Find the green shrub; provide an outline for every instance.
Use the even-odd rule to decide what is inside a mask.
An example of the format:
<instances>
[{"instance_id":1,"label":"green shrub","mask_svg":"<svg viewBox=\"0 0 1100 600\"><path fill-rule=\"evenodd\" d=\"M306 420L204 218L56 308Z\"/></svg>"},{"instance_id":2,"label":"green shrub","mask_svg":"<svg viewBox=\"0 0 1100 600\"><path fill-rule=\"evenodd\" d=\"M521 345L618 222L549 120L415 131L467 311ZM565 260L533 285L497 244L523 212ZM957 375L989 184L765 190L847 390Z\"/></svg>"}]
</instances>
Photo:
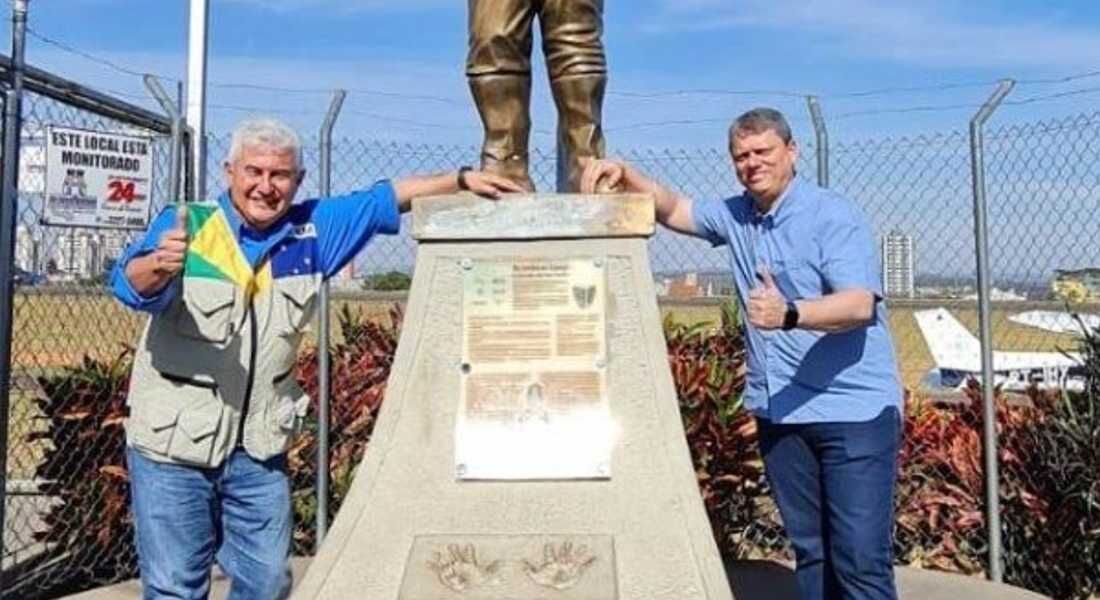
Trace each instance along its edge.
<instances>
[{"instance_id":1,"label":"green shrub","mask_svg":"<svg viewBox=\"0 0 1100 600\"><path fill-rule=\"evenodd\" d=\"M1026 451L1019 453L1024 460L1015 472L1010 465L1002 468L1008 473L1002 495L1006 497L1004 527L1006 570L1006 580L1060 599L1086 599L1100 597L1100 406L1100 330L1085 331L1079 343L1085 376L1084 392L1042 395L1035 398L1042 413L1015 446Z\"/></svg>"}]
</instances>

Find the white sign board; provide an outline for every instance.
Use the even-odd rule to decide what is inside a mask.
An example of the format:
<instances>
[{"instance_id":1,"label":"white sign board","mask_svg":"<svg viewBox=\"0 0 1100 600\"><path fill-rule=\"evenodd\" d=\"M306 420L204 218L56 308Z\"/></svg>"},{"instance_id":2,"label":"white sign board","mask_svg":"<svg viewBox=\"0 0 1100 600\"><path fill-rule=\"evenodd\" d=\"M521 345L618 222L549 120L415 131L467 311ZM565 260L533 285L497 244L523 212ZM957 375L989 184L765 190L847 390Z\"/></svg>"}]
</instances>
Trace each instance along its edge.
<instances>
[{"instance_id":1,"label":"white sign board","mask_svg":"<svg viewBox=\"0 0 1100 600\"><path fill-rule=\"evenodd\" d=\"M50 225L111 228L144 229L149 222L152 173L152 138L52 126L47 130L45 199L43 222Z\"/></svg>"}]
</instances>

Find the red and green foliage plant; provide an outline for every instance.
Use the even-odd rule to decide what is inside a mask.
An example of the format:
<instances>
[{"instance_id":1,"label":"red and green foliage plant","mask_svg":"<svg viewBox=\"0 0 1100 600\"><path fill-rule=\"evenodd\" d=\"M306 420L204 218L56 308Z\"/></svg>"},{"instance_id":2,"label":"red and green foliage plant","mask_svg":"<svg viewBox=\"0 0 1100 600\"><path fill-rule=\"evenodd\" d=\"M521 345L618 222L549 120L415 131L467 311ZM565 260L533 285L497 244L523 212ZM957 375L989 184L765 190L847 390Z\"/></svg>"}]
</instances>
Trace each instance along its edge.
<instances>
[{"instance_id":1,"label":"red and green foliage plant","mask_svg":"<svg viewBox=\"0 0 1100 600\"><path fill-rule=\"evenodd\" d=\"M899 458L900 467L895 501L896 511L895 548L898 561L914 566L972 574L985 573L988 550L985 511L985 471L983 463L981 389L972 382L965 392L965 398L955 405L934 405L923 399L910 397L907 408L906 425ZM1041 412L1028 402L1010 402L998 390L995 395L998 429L1000 466L1006 474L1019 472L1023 461L1021 439L1027 428L1041 416ZM1034 500L1034 495L1021 482L1013 480L1010 487L1025 504Z\"/></svg>"},{"instance_id":2,"label":"red and green foliage plant","mask_svg":"<svg viewBox=\"0 0 1100 600\"><path fill-rule=\"evenodd\" d=\"M126 414L126 397L132 350L124 349L112 362L101 362L85 357L82 364L36 378L43 394L37 399L42 424L25 438L30 447L45 448L34 474L41 494L50 499L41 515L43 527L34 534L34 539L45 546L45 552L19 576L19 598L51 597L58 590L72 592L131 577L136 574L136 554L133 544L133 530L129 507L129 486L124 454L125 440L123 425ZM9 583L8 590L17 588Z\"/></svg>"},{"instance_id":3,"label":"red and green foliage plant","mask_svg":"<svg viewBox=\"0 0 1100 600\"><path fill-rule=\"evenodd\" d=\"M327 495L330 515L335 515L349 490L357 467L365 453L383 399L399 336L403 316L400 306L396 305L390 311L388 323L368 320L359 312L353 311L345 304L337 317L338 341L330 347L330 368L329 490ZM316 471L319 384L317 348L308 348L299 355L295 376L311 399L310 421L288 452L288 462L292 483L292 503L295 514L294 552L299 555L312 553L315 548L315 522L317 510Z\"/></svg>"},{"instance_id":4,"label":"red and green foliage plant","mask_svg":"<svg viewBox=\"0 0 1100 600\"><path fill-rule=\"evenodd\" d=\"M746 371L745 348L736 306L728 302L723 308L722 319L717 329L710 323L687 325L666 317L664 324L670 366L678 397L687 440L701 492L716 540L723 555L733 558L756 558L785 555L785 543L776 507L769 494L759 453L756 426L752 417L740 406Z\"/></svg>"},{"instance_id":5,"label":"red and green foliage plant","mask_svg":"<svg viewBox=\"0 0 1100 600\"><path fill-rule=\"evenodd\" d=\"M1014 402L996 394L1006 581L1059 598L1082 600L1100 594L1100 443L1100 333L1093 330L1081 342L1087 379L1085 392L1074 394L1032 394L1027 402ZM45 449L35 476L51 500L41 516L46 528L35 537L49 549L41 561L50 567L20 574L20 598L52 597L58 590L73 591L132 577L136 572L122 426L131 353L128 349L108 363L85 359L82 364L39 377L42 427L26 440ZM770 495L759 455L755 423L739 403L745 377L745 350L734 306L726 306L720 326L687 326L668 319L664 323L671 369L698 482L720 550L728 558L789 557L778 514ZM897 488L896 552L899 562L971 574L985 573L987 551L979 387L966 389L967 400L951 407L909 399ZM401 311L395 306L387 323L373 322L346 308L338 314L339 341L331 347L330 514L336 514L365 452L384 394L399 334ZM295 552L311 553L315 544L317 423L314 418L289 452L296 526ZM309 395L317 399L317 350L306 349L299 358L296 375Z\"/></svg>"},{"instance_id":6,"label":"red and green foliage plant","mask_svg":"<svg viewBox=\"0 0 1100 600\"><path fill-rule=\"evenodd\" d=\"M1006 445L1017 450L1018 463L1004 466L1006 474L1001 488L1005 506L1004 511L1005 566L1006 580L1057 598L1085 600L1100 597L1100 328L1089 331L1082 323L1083 334L1079 341L1081 367L1085 375L1084 391L1061 394L1050 394L1037 398L1042 417L1023 429L1019 439L1007 441Z\"/></svg>"}]
</instances>

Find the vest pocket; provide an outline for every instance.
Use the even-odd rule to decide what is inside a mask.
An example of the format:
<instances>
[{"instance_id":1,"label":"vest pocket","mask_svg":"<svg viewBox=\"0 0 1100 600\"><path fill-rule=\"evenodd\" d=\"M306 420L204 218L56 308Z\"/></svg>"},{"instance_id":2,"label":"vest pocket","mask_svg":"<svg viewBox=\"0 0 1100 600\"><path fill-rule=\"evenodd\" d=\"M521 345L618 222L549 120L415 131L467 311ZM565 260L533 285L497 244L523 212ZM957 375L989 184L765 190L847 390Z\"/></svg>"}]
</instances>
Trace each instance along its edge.
<instances>
[{"instance_id":1,"label":"vest pocket","mask_svg":"<svg viewBox=\"0 0 1100 600\"><path fill-rule=\"evenodd\" d=\"M166 385L157 386L157 401L145 401L135 406L132 441L135 446L178 461L202 465L210 465L213 445L222 420L223 405L216 395L216 385L167 374L161 374Z\"/></svg>"},{"instance_id":2,"label":"vest pocket","mask_svg":"<svg viewBox=\"0 0 1100 600\"><path fill-rule=\"evenodd\" d=\"M173 402L157 402L144 405L137 405L133 407L133 414L128 424L132 445L138 448L151 451L158 454L166 454L179 417L179 405Z\"/></svg>"},{"instance_id":3,"label":"vest pocket","mask_svg":"<svg viewBox=\"0 0 1100 600\"><path fill-rule=\"evenodd\" d=\"M285 451L294 437L301 432L308 411L310 398L301 389L294 378L289 376L280 378L276 383L276 397L269 406L267 415L268 427L272 437L271 453L276 454Z\"/></svg>"},{"instance_id":4,"label":"vest pocket","mask_svg":"<svg viewBox=\"0 0 1100 600\"><path fill-rule=\"evenodd\" d=\"M179 334L189 338L218 343L224 343L229 336L236 291L234 287L222 284L216 285L199 285L185 280L183 288L183 301L176 318L176 327Z\"/></svg>"},{"instance_id":5,"label":"vest pocket","mask_svg":"<svg viewBox=\"0 0 1100 600\"><path fill-rule=\"evenodd\" d=\"M317 295L317 290L314 282L310 279L308 282L298 283L283 286L278 289L284 309L282 315L282 322L277 330L282 335L293 335L301 332L313 318Z\"/></svg>"}]
</instances>

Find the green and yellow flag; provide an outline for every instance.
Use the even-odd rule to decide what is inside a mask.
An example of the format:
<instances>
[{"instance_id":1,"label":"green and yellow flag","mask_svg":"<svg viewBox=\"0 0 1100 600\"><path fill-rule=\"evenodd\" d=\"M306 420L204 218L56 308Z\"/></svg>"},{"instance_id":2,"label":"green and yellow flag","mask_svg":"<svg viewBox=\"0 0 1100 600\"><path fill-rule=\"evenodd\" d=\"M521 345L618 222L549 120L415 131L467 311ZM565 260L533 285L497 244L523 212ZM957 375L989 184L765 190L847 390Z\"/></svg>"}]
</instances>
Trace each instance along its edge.
<instances>
[{"instance_id":1,"label":"green and yellow flag","mask_svg":"<svg viewBox=\"0 0 1100 600\"><path fill-rule=\"evenodd\" d=\"M219 206L214 204L190 204L186 210L186 225L189 243L183 271L186 277L217 279L229 281L246 290L249 299L271 287L271 274L270 263L266 261L258 273L254 271L240 249L229 224Z\"/></svg>"}]
</instances>

